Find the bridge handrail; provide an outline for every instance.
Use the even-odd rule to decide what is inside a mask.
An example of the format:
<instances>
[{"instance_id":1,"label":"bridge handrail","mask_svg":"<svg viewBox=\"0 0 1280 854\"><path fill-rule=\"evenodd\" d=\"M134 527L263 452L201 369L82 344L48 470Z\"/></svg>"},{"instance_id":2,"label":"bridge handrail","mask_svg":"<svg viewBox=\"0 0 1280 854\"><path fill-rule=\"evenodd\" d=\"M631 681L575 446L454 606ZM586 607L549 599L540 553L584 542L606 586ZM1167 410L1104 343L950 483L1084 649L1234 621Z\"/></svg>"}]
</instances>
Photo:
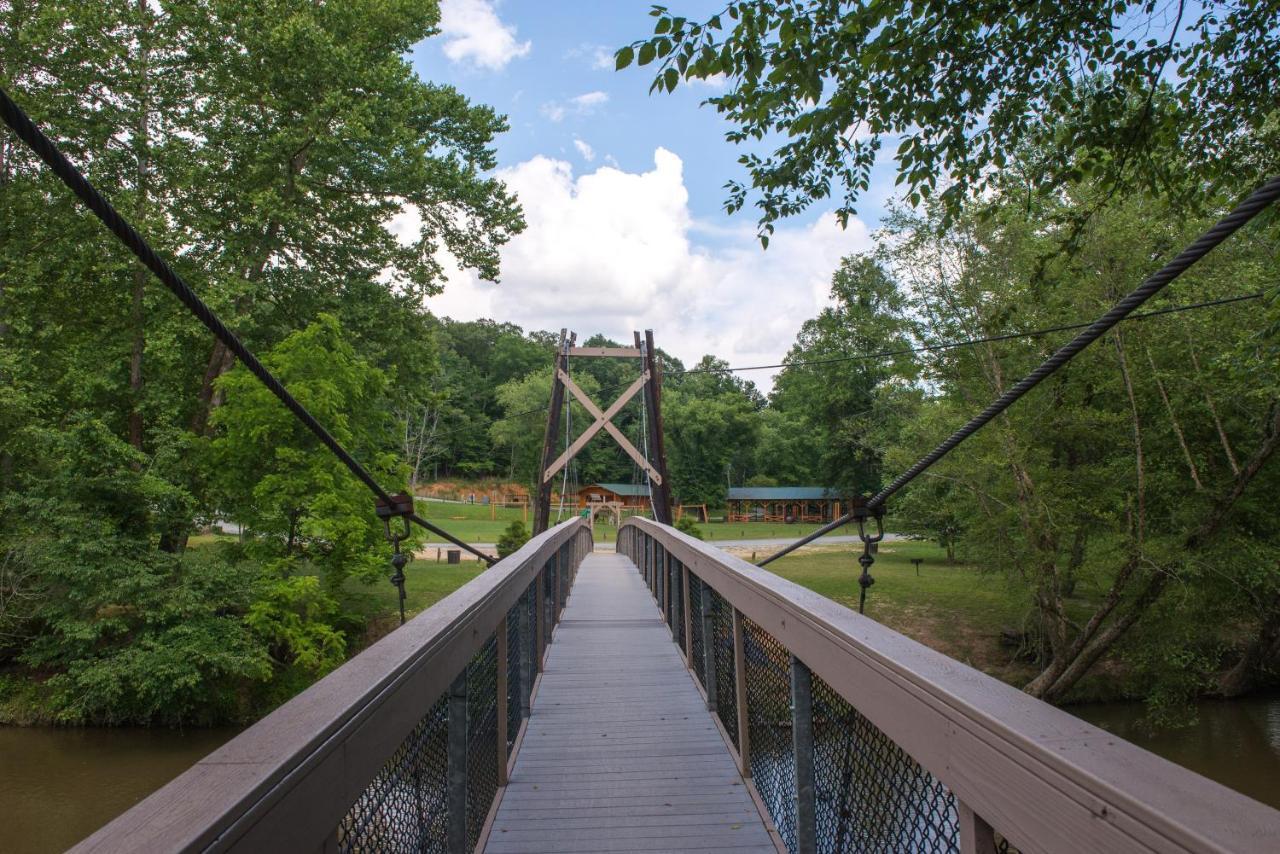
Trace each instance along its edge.
<instances>
[{"instance_id":1,"label":"bridge handrail","mask_svg":"<svg viewBox=\"0 0 1280 854\"><path fill-rule=\"evenodd\" d=\"M546 591L560 604L580 561L591 549L591 532L585 521L575 517L537 536L510 555L315 683L71 850L79 852L248 850L259 851L337 850L339 826L392 755L396 753L486 644L506 643L495 634L517 602ZM546 634L559 615L548 605ZM505 742L497 755L506 756ZM481 817L490 804L481 804ZM553 582L561 592L551 593Z\"/></svg>"},{"instance_id":2,"label":"bridge handrail","mask_svg":"<svg viewBox=\"0 0 1280 854\"><path fill-rule=\"evenodd\" d=\"M768 634L954 795L961 852L993 852L998 835L1021 851L1272 851L1280 829L1280 812L1170 762L889 629L825 597L671 528L640 517L631 517L618 533L619 549L633 559L655 588L660 606L685 584L685 612L690 610L687 572L733 608L738 662L742 662L741 617ZM667 619L678 636L679 613ZM738 756L747 774L751 763Z\"/></svg>"}]
</instances>

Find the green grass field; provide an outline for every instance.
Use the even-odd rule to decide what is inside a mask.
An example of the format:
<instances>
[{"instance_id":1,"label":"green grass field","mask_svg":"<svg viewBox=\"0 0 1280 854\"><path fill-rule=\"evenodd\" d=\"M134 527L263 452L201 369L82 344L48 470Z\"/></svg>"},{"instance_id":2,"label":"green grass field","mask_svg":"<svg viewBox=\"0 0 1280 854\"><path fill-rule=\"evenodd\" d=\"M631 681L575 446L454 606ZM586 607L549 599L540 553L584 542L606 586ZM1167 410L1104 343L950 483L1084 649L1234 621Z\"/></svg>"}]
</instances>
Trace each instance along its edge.
<instances>
[{"instance_id":1,"label":"green grass field","mask_svg":"<svg viewBox=\"0 0 1280 854\"><path fill-rule=\"evenodd\" d=\"M438 602L478 575L484 566L475 560L453 565L418 558L405 567L406 583L406 615L410 617ZM398 622L398 591L388 580L381 580L369 585L351 579L343 588L343 610L367 617L370 625L371 640L384 633Z\"/></svg>"},{"instance_id":2,"label":"green grass field","mask_svg":"<svg viewBox=\"0 0 1280 854\"><path fill-rule=\"evenodd\" d=\"M1000 645L1001 628L1019 628L1027 604L1023 596L1010 588L1003 577L963 564L947 565L944 551L929 543L908 541L883 544L871 571L876 583L868 591L866 615L928 646L1014 684L1021 684L1032 674L1028 665L1013 659L1012 651ZM861 569L856 559L859 547L852 545L808 550L780 559L769 566L770 571L857 610L859 588L857 582ZM923 558L918 574L909 559Z\"/></svg>"},{"instance_id":3,"label":"green grass field","mask_svg":"<svg viewBox=\"0 0 1280 854\"><path fill-rule=\"evenodd\" d=\"M1028 604L1023 594L1010 587L1003 576L962 563L947 565L944 551L928 542L904 541L883 544L871 572L877 581L868 593L866 615L931 647L1008 682L1021 685L1033 674L1030 666L1018 660L1000 641L1002 629L1020 630ZM832 544L808 548L770 564L769 570L857 610L858 590L857 544ZM423 549L407 568L406 610L411 616L431 606L482 572L482 565L468 556L457 566L435 560L435 549ZM468 542L494 543L510 523L523 517L521 509L429 501L419 502L419 513ZM350 580L344 589L342 610L367 617L369 628L361 647L393 628L398 618L397 591L388 581L367 585ZM765 523L711 523L698 526L706 542L749 539L799 538L818 526ZM600 521L595 528L596 543L611 544L616 540L616 528ZM205 546L226 536L205 534L190 538L192 547ZM748 546L731 549L745 558L758 549ZM1087 611L1088 601L1074 601L1072 610ZM921 557L919 575L910 561Z\"/></svg>"}]
</instances>

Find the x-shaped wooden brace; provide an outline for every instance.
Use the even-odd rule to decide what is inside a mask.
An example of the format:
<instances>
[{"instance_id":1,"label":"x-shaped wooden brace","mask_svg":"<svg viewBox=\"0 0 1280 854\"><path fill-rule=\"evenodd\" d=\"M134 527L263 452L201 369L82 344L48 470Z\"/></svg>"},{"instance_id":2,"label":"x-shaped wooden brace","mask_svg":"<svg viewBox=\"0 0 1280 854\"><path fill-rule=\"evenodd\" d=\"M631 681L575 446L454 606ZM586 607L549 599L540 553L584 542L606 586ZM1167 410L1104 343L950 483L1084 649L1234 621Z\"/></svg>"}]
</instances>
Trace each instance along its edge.
<instances>
[{"instance_id":1,"label":"x-shaped wooden brace","mask_svg":"<svg viewBox=\"0 0 1280 854\"><path fill-rule=\"evenodd\" d=\"M662 476L627 439L611 420L621 409L649 380L650 374L646 371L604 412L577 386L563 369L558 369L557 374L559 379L596 420L544 472L543 483L547 482L576 455L587 442L602 429L609 433L632 459L647 472L651 481L659 486L662 482Z\"/></svg>"}]
</instances>

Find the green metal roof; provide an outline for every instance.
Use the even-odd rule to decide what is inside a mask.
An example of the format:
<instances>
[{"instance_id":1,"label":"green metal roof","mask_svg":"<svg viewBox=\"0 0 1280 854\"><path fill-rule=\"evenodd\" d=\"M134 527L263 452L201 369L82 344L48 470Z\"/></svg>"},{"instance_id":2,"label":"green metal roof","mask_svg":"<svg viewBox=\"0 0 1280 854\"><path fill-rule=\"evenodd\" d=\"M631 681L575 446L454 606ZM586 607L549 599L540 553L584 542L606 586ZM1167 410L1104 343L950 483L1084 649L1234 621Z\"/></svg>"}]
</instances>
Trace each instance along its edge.
<instances>
[{"instance_id":1,"label":"green metal roof","mask_svg":"<svg viewBox=\"0 0 1280 854\"><path fill-rule=\"evenodd\" d=\"M789 486L787 487L750 487L728 488L728 500L765 501L808 500L817 500L838 499L839 495L826 487L800 486Z\"/></svg>"},{"instance_id":2,"label":"green metal roof","mask_svg":"<svg viewBox=\"0 0 1280 854\"><path fill-rule=\"evenodd\" d=\"M623 496L643 496L647 497L649 494L649 487L645 485L641 484L605 483L595 483L582 488L587 488L596 487Z\"/></svg>"}]
</instances>

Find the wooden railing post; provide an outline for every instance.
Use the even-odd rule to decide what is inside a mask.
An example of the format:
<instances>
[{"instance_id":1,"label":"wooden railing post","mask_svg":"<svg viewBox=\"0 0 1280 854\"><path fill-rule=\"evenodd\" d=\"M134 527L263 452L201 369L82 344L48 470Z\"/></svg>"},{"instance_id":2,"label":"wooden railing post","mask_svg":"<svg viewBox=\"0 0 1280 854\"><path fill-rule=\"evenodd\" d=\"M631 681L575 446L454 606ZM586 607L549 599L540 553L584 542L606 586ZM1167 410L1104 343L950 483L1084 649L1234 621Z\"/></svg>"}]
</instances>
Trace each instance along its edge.
<instances>
[{"instance_id":1,"label":"wooden railing post","mask_svg":"<svg viewBox=\"0 0 1280 854\"><path fill-rule=\"evenodd\" d=\"M705 582L701 586L701 593L699 606L703 638L703 661L704 685L707 696L707 709L714 714L717 710L718 682L715 651L716 643L714 628L714 617L711 600L712 590Z\"/></svg>"},{"instance_id":2,"label":"wooden railing post","mask_svg":"<svg viewBox=\"0 0 1280 854\"><path fill-rule=\"evenodd\" d=\"M960 841L960 848L961 854L996 854L997 850L992 827L964 803L958 799L956 803L959 819Z\"/></svg>"},{"instance_id":3,"label":"wooden railing post","mask_svg":"<svg viewBox=\"0 0 1280 854\"><path fill-rule=\"evenodd\" d=\"M742 615L735 607L732 612L732 629L734 649L736 710L738 738L739 770L743 777L751 777L750 717L748 705L745 645L745 636Z\"/></svg>"},{"instance_id":4,"label":"wooden railing post","mask_svg":"<svg viewBox=\"0 0 1280 854\"><path fill-rule=\"evenodd\" d=\"M447 732L447 845L450 854L465 854L467 847L467 826L466 817L467 783L467 665L451 685L449 693Z\"/></svg>"},{"instance_id":5,"label":"wooden railing post","mask_svg":"<svg viewBox=\"0 0 1280 854\"><path fill-rule=\"evenodd\" d=\"M508 679L509 667L508 624L507 617L503 616L496 630L497 663L496 684L497 743L498 785L503 786L507 785L508 739L509 690Z\"/></svg>"},{"instance_id":6,"label":"wooden railing post","mask_svg":"<svg viewBox=\"0 0 1280 854\"><path fill-rule=\"evenodd\" d=\"M796 790L796 809L797 825L796 834L797 854L816 854L816 812L813 745L812 692L812 676L808 667L798 658L793 655L791 659L792 728Z\"/></svg>"}]
</instances>

